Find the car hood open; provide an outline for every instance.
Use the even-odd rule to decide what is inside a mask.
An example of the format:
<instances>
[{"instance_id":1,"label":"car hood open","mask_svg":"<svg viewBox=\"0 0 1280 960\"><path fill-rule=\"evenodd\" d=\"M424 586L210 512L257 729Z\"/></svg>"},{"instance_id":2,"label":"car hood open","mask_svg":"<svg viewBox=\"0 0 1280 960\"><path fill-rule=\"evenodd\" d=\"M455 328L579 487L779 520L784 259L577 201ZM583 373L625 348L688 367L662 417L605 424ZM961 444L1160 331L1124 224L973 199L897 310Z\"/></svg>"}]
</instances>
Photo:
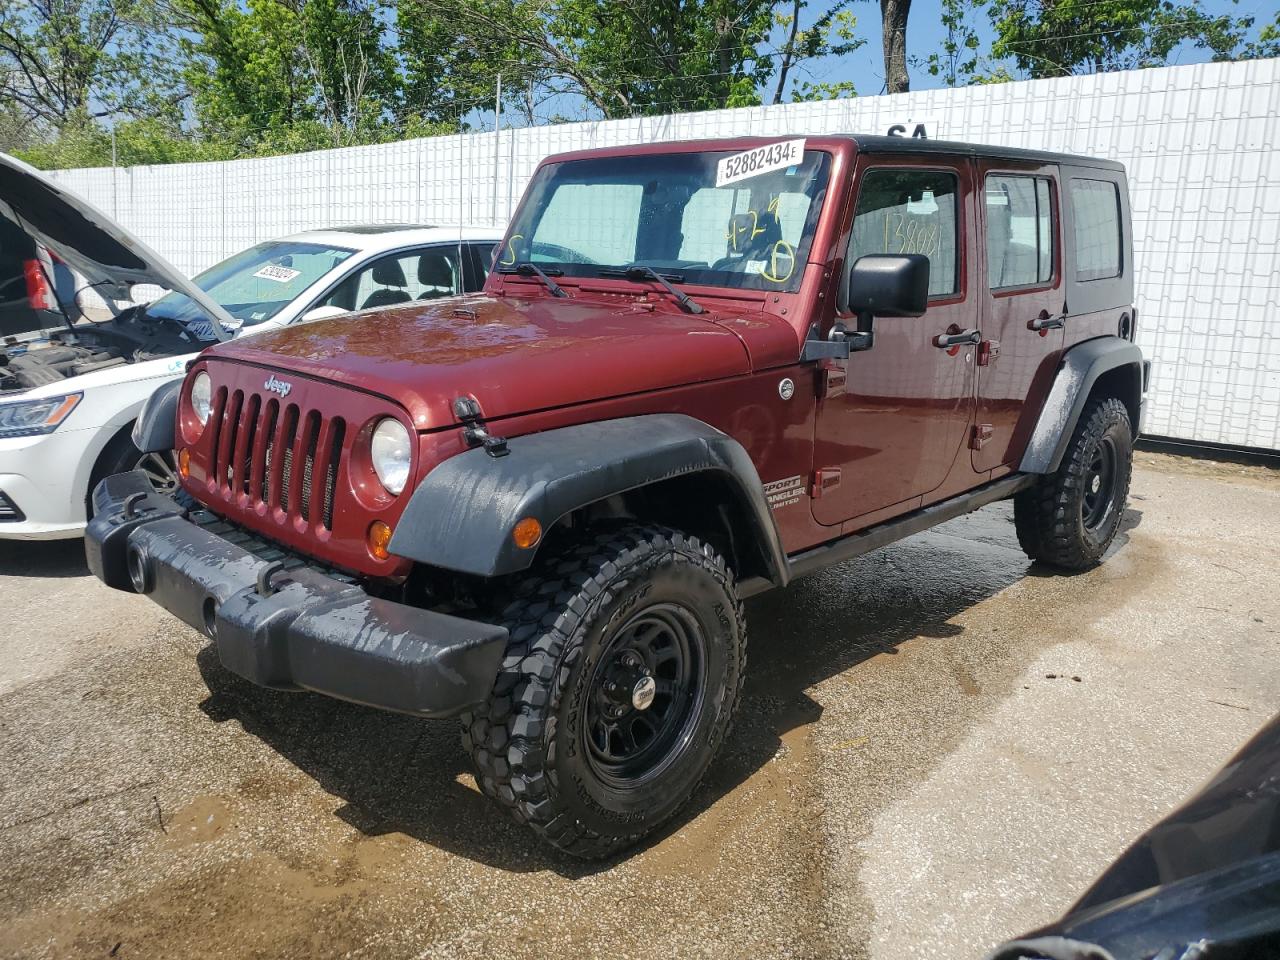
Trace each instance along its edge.
<instances>
[{"instance_id":1,"label":"car hood open","mask_svg":"<svg viewBox=\"0 0 1280 960\"><path fill-rule=\"evenodd\" d=\"M103 291L124 300L124 289L131 284L153 284L185 294L206 311L218 340L227 340L232 335L223 324L236 325L226 311L167 261L115 221L84 200L67 191L35 169L13 157L0 153L0 215L9 219L92 284L105 287Z\"/></svg>"},{"instance_id":2,"label":"car hood open","mask_svg":"<svg viewBox=\"0 0 1280 960\"><path fill-rule=\"evenodd\" d=\"M489 419L741 375L750 371L748 352L739 337L711 319L655 309L650 305L543 298L525 299L481 294L434 303L382 309L243 338L213 347L205 357L251 363L284 380L289 372L343 384L390 398L405 408L421 431L455 424L452 402L462 395L476 398Z\"/></svg>"}]
</instances>

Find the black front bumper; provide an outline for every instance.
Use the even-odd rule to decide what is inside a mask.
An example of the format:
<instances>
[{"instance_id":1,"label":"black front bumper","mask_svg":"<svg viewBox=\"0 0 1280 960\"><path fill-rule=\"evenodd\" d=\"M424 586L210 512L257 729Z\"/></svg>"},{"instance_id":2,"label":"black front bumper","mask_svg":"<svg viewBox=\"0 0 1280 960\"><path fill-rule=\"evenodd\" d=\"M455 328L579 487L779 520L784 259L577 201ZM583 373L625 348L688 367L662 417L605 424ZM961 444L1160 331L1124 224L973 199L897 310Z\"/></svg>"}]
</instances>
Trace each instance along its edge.
<instances>
[{"instance_id":1,"label":"black front bumper","mask_svg":"<svg viewBox=\"0 0 1280 960\"><path fill-rule=\"evenodd\" d=\"M144 593L192 627L212 637L221 660L228 669L254 683L275 689L309 690L371 706L425 716L452 715L486 699L501 664L507 638L505 628L429 611L370 596L357 585L344 583L306 567L266 574L272 565L190 521L174 499L153 492L142 472L109 476L94 492L95 515L85 534L89 569L108 585L121 590Z\"/></svg>"}]
</instances>

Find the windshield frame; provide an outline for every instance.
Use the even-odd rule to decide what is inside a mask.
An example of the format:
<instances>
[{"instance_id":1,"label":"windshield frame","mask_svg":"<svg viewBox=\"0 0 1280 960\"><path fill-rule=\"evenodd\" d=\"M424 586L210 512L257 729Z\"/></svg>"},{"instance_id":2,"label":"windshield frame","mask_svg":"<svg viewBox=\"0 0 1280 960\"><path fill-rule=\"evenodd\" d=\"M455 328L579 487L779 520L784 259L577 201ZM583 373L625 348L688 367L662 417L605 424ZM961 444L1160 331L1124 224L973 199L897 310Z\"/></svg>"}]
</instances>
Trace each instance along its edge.
<instances>
[{"instance_id":1,"label":"windshield frame","mask_svg":"<svg viewBox=\"0 0 1280 960\"><path fill-rule=\"evenodd\" d=\"M722 160L769 145L773 140L750 138L741 145L703 146L682 150L678 144L667 145L674 149L640 151L624 155L613 153L585 153L549 158L535 172L497 250L493 271L510 279L512 267L527 259L554 276L569 281L618 280L607 272L638 265L650 266L679 285L754 298L772 293L795 293L801 284L829 206L838 195L836 181L841 165L838 152L825 144L809 143L804 147L802 164L813 164L808 187L791 195L809 197L810 204L784 281L777 281L746 270L714 270L710 267L726 257L698 266L689 261L643 259L622 263L589 263L530 255L537 241L512 247L513 242L536 233L550 205L555 188L566 183L630 182L630 178L592 178L588 173L560 179L560 171L571 165L603 165L614 167L627 160L654 161L700 157L710 176ZM714 180L709 178L691 190L680 208L681 217L697 190L716 187ZM755 176L722 185L751 190ZM763 171L757 183L768 183L767 174L780 171ZM644 197L637 218L645 216ZM634 182L641 185L644 177L637 175ZM725 241L727 245L730 226L726 225Z\"/></svg>"}]
</instances>

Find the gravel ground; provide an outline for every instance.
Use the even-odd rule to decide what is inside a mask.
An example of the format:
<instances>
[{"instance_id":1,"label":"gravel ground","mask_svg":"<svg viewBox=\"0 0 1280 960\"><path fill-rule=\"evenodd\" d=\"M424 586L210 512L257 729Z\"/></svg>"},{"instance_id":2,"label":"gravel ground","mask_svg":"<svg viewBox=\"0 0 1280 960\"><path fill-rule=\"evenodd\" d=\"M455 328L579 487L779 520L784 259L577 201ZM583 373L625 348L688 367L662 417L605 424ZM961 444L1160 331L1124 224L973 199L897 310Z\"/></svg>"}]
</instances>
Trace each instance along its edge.
<instances>
[{"instance_id":1,"label":"gravel ground","mask_svg":"<svg viewBox=\"0 0 1280 960\"><path fill-rule=\"evenodd\" d=\"M665 833L628 857L596 866L563 859L493 813L468 776L454 724L392 716L315 696L259 691L225 672L207 644L145 599L112 592L87 575L79 544L0 544L0 593L10 621L0 640L0 955L24 957L580 957L978 958L992 943L1058 916L1140 831L1181 802L1267 720L1280 701L1279 474L1140 453L1125 531L1107 564L1087 574L1060 578L1031 567L1018 550L1005 503L752 601L750 674L738 729L691 808Z\"/></svg>"}]
</instances>

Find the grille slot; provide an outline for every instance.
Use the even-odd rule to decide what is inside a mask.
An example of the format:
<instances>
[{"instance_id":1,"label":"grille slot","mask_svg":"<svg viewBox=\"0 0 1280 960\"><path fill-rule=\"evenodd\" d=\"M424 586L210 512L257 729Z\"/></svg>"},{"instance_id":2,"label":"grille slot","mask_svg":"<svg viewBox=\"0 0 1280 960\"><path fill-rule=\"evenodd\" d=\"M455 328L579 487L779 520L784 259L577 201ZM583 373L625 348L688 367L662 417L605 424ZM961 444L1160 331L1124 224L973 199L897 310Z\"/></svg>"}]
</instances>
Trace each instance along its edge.
<instances>
[{"instance_id":1,"label":"grille slot","mask_svg":"<svg viewBox=\"0 0 1280 960\"><path fill-rule=\"evenodd\" d=\"M25 520L25 516L12 499L2 492L0 492L0 522L19 522Z\"/></svg>"}]
</instances>

